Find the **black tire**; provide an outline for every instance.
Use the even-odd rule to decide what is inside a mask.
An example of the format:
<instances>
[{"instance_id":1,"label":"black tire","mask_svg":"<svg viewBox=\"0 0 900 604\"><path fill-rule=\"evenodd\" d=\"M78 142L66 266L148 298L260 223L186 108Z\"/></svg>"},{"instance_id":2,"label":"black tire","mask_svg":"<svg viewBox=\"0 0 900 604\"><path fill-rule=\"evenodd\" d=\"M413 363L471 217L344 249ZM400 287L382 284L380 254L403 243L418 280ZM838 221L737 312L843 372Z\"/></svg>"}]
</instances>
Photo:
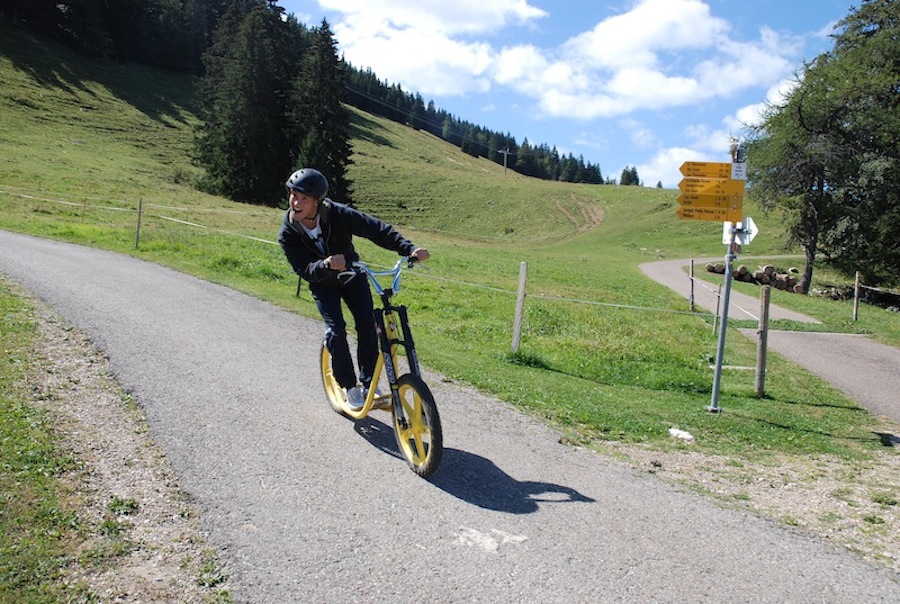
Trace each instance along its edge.
<instances>
[{"instance_id":1,"label":"black tire","mask_svg":"<svg viewBox=\"0 0 900 604\"><path fill-rule=\"evenodd\" d=\"M427 477L436 471L441 461L443 450L441 423L436 404L429 388L421 378L412 374L405 374L398 379L399 405L395 402L393 410L393 420L396 439L401 454L411 469L420 477Z\"/></svg>"}]
</instances>

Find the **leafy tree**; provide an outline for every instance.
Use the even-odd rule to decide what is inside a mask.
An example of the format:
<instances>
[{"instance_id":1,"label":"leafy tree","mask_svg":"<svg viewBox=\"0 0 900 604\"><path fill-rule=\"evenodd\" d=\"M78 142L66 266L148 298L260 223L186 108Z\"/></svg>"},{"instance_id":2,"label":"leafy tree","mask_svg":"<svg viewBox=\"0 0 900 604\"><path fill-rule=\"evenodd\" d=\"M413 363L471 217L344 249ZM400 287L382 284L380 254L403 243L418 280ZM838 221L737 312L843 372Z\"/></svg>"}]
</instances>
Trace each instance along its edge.
<instances>
[{"instance_id":1,"label":"leafy tree","mask_svg":"<svg viewBox=\"0 0 900 604\"><path fill-rule=\"evenodd\" d=\"M39 34L51 37L89 56L122 61L130 60L154 66L177 70L189 70L200 74L201 67L200 56L211 42L211 34L218 19L224 11L227 0L5 0L9 6L0 11L0 16Z\"/></svg>"},{"instance_id":2,"label":"leafy tree","mask_svg":"<svg viewBox=\"0 0 900 604\"><path fill-rule=\"evenodd\" d=\"M837 25L834 49L803 66L794 89L782 105L770 107L748 146L750 193L769 210L779 208L786 216L790 241L801 246L807 260L800 288L808 293L816 257L820 254L848 274L859 269L870 283L897 281L896 267L900 265L897 231L900 226L900 199L896 185L900 176L900 157L896 143L900 130L900 46L898 25L900 6L889 0L867 0Z\"/></svg>"},{"instance_id":3,"label":"leafy tree","mask_svg":"<svg viewBox=\"0 0 900 604\"><path fill-rule=\"evenodd\" d=\"M321 25L311 31L310 46L303 55L299 76L294 82L293 111L300 135L298 151L295 165L316 168L326 175L330 183L329 195L338 201L352 206L352 184L347 175L347 168L352 162L349 138L350 116L343 104L346 94L347 75L345 66L337 55L337 43L327 22L324 18Z\"/></svg>"},{"instance_id":4,"label":"leafy tree","mask_svg":"<svg viewBox=\"0 0 900 604\"><path fill-rule=\"evenodd\" d=\"M848 273L860 270L868 283L900 282L900 246L897 242L900 234L900 151L897 146L900 131L900 4L886 0L874 0L864 3L839 24L843 31L836 35L827 77L833 89L834 106L843 109L834 134L836 145L843 150L848 161L839 173L844 177L834 183L835 197L846 213L836 229L823 234L823 246L832 264Z\"/></svg>"}]
</instances>

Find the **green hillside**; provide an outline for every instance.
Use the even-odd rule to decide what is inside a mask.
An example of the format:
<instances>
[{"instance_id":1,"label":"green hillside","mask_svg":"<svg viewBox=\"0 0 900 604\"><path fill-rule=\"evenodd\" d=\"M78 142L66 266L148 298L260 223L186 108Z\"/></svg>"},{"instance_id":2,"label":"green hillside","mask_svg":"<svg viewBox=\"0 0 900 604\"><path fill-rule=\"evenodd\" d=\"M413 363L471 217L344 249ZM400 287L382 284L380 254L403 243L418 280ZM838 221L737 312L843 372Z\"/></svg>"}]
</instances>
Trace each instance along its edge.
<instances>
[{"instance_id":1,"label":"green hillside","mask_svg":"<svg viewBox=\"0 0 900 604\"><path fill-rule=\"evenodd\" d=\"M665 445L671 425L704 434L703 448L746 454L757 450L850 452L877 446L872 418L804 372L773 358L766 400L754 397L751 372L725 376L720 404L737 412L714 417L704 412L711 390L710 359L716 349L709 314L688 315L686 300L644 278L637 265L651 259L724 255L720 224L679 221L675 216L677 191L632 187L573 185L526 178L486 160L474 158L423 132L354 111L352 177L358 206L400 226L417 244L429 247L434 258L406 282L401 300L410 306L423 361L452 379L472 384L559 424L574 440L609 439ZM235 203L199 192L191 186L200 171L190 161L192 135L191 80L185 76L84 59L56 46L2 25L0 37L0 227L99 246L158 262L246 291L295 312L316 316L308 295L295 296L296 280L274 242L282 211ZM843 305L775 292L775 301L818 316L828 329L872 331L893 339L900 329L881 315L848 326ZM516 284L521 262L528 262L528 298L521 351L510 353ZM778 253L778 222L752 212L763 232L751 246L756 254ZM752 343L734 335L728 342L728 364L753 365ZM383 251L362 245L370 262L387 262ZM140 245L135 250L138 203L142 206ZM829 414L817 413L823 396L831 402ZM797 380L816 385L798 396ZM798 405L798 397L817 401L815 406ZM796 438L783 439L784 431L796 429Z\"/></svg>"}]
</instances>

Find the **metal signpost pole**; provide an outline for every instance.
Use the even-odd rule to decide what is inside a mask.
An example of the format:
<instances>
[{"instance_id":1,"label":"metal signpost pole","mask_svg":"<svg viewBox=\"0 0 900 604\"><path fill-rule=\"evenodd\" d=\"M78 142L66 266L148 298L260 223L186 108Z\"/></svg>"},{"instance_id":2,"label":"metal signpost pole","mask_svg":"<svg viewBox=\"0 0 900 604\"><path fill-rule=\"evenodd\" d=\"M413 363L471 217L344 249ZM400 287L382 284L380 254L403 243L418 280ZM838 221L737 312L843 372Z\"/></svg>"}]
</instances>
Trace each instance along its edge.
<instances>
[{"instance_id":1,"label":"metal signpost pole","mask_svg":"<svg viewBox=\"0 0 900 604\"><path fill-rule=\"evenodd\" d=\"M706 410L717 414L720 410L718 403L726 335L728 312L729 311L732 275L732 268L733 262L736 257L735 250L735 241L736 229L733 225L730 229L730 241L728 245L728 251L725 257L725 292L723 302L721 325L718 339L715 370L712 394L711 403Z\"/></svg>"},{"instance_id":2,"label":"metal signpost pole","mask_svg":"<svg viewBox=\"0 0 900 604\"><path fill-rule=\"evenodd\" d=\"M732 163L708 162L684 162L679 169L684 177L679 184L681 194L678 198L679 207L675 213L682 220L723 221L723 244L728 245L725 260L725 289L724 300L720 295L717 304L721 304L722 310L716 312L716 321L721 323L718 338L715 372L711 403L706 410L718 413L720 409L718 404L733 273L733 263L736 258L737 244L748 245L757 233L757 228L751 218L743 215L743 198L747 176L744 145L732 138L731 151ZM693 310L693 264L691 278L691 302Z\"/></svg>"}]
</instances>

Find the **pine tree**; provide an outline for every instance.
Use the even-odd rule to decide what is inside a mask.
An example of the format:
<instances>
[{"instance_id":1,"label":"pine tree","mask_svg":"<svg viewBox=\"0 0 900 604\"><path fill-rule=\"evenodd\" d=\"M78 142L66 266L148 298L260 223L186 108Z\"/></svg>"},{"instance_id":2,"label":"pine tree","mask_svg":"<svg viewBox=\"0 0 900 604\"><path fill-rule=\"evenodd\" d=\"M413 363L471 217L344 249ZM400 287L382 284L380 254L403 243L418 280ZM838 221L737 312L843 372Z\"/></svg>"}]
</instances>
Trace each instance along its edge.
<instances>
[{"instance_id":1,"label":"pine tree","mask_svg":"<svg viewBox=\"0 0 900 604\"><path fill-rule=\"evenodd\" d=\"M330 182L329 196L338 201L352 206L352 184L347 175L347 169L351 162L351 146L349 140L350 116L343 104L346 94L347 70L337 53L337 44L327 21L323 20L320 26L311 30L310 44L302 59L299 76L293 82L293 114L300 134L295 167L312 167L324 173Z\"/></svg>"},{"instance_id":2,"label":"pine tree","mask_svg":"<svg viewBox=\"0 0 900 604\"><path fill-rule=\"evenodd\" d=\"M409 113L408 123L413 129L420 130L425 126L425 112L426 114L424 100L420 94L416 92L414 103Z\"/></svg>"},{"instance_id":3,"label":"pine tree","mask_svg":"<svg viewBox=\"0 0 900 604\"><path fill-rule=\"evenodd\" d=\"M526 137L518 149L516 155L515 168L518 173L530 176L535 176L536 172L535 157L533 149Z\"/></svg>"},{"instance_id":4,"label":"pine tree","mask_svg":"<svg viewBox=\"0 0 900 604\"><path fill-rule=\"evenodd\" d=\"M620 177L620 184L628 186L640 186L640 181L636 167L632 166L626 166L623 170Z\"/></svg>"},{"instance_id":5,"label":"pine tree","mask_svg":"<svg viewBox=\"0 0 900 604\"><path fill-rule=\"evenodd\" d=\"M290 31L282 17L282 10L273 3L256 0L234 0L217 28L213 45L205 57L207 72L198 89L204 121L197 136L198 159L207 171L204 188L240 201L277 205L283 201L283 183L291 168L293 126L287 119L292 65Z\"/></svg>"}]
</instances>

